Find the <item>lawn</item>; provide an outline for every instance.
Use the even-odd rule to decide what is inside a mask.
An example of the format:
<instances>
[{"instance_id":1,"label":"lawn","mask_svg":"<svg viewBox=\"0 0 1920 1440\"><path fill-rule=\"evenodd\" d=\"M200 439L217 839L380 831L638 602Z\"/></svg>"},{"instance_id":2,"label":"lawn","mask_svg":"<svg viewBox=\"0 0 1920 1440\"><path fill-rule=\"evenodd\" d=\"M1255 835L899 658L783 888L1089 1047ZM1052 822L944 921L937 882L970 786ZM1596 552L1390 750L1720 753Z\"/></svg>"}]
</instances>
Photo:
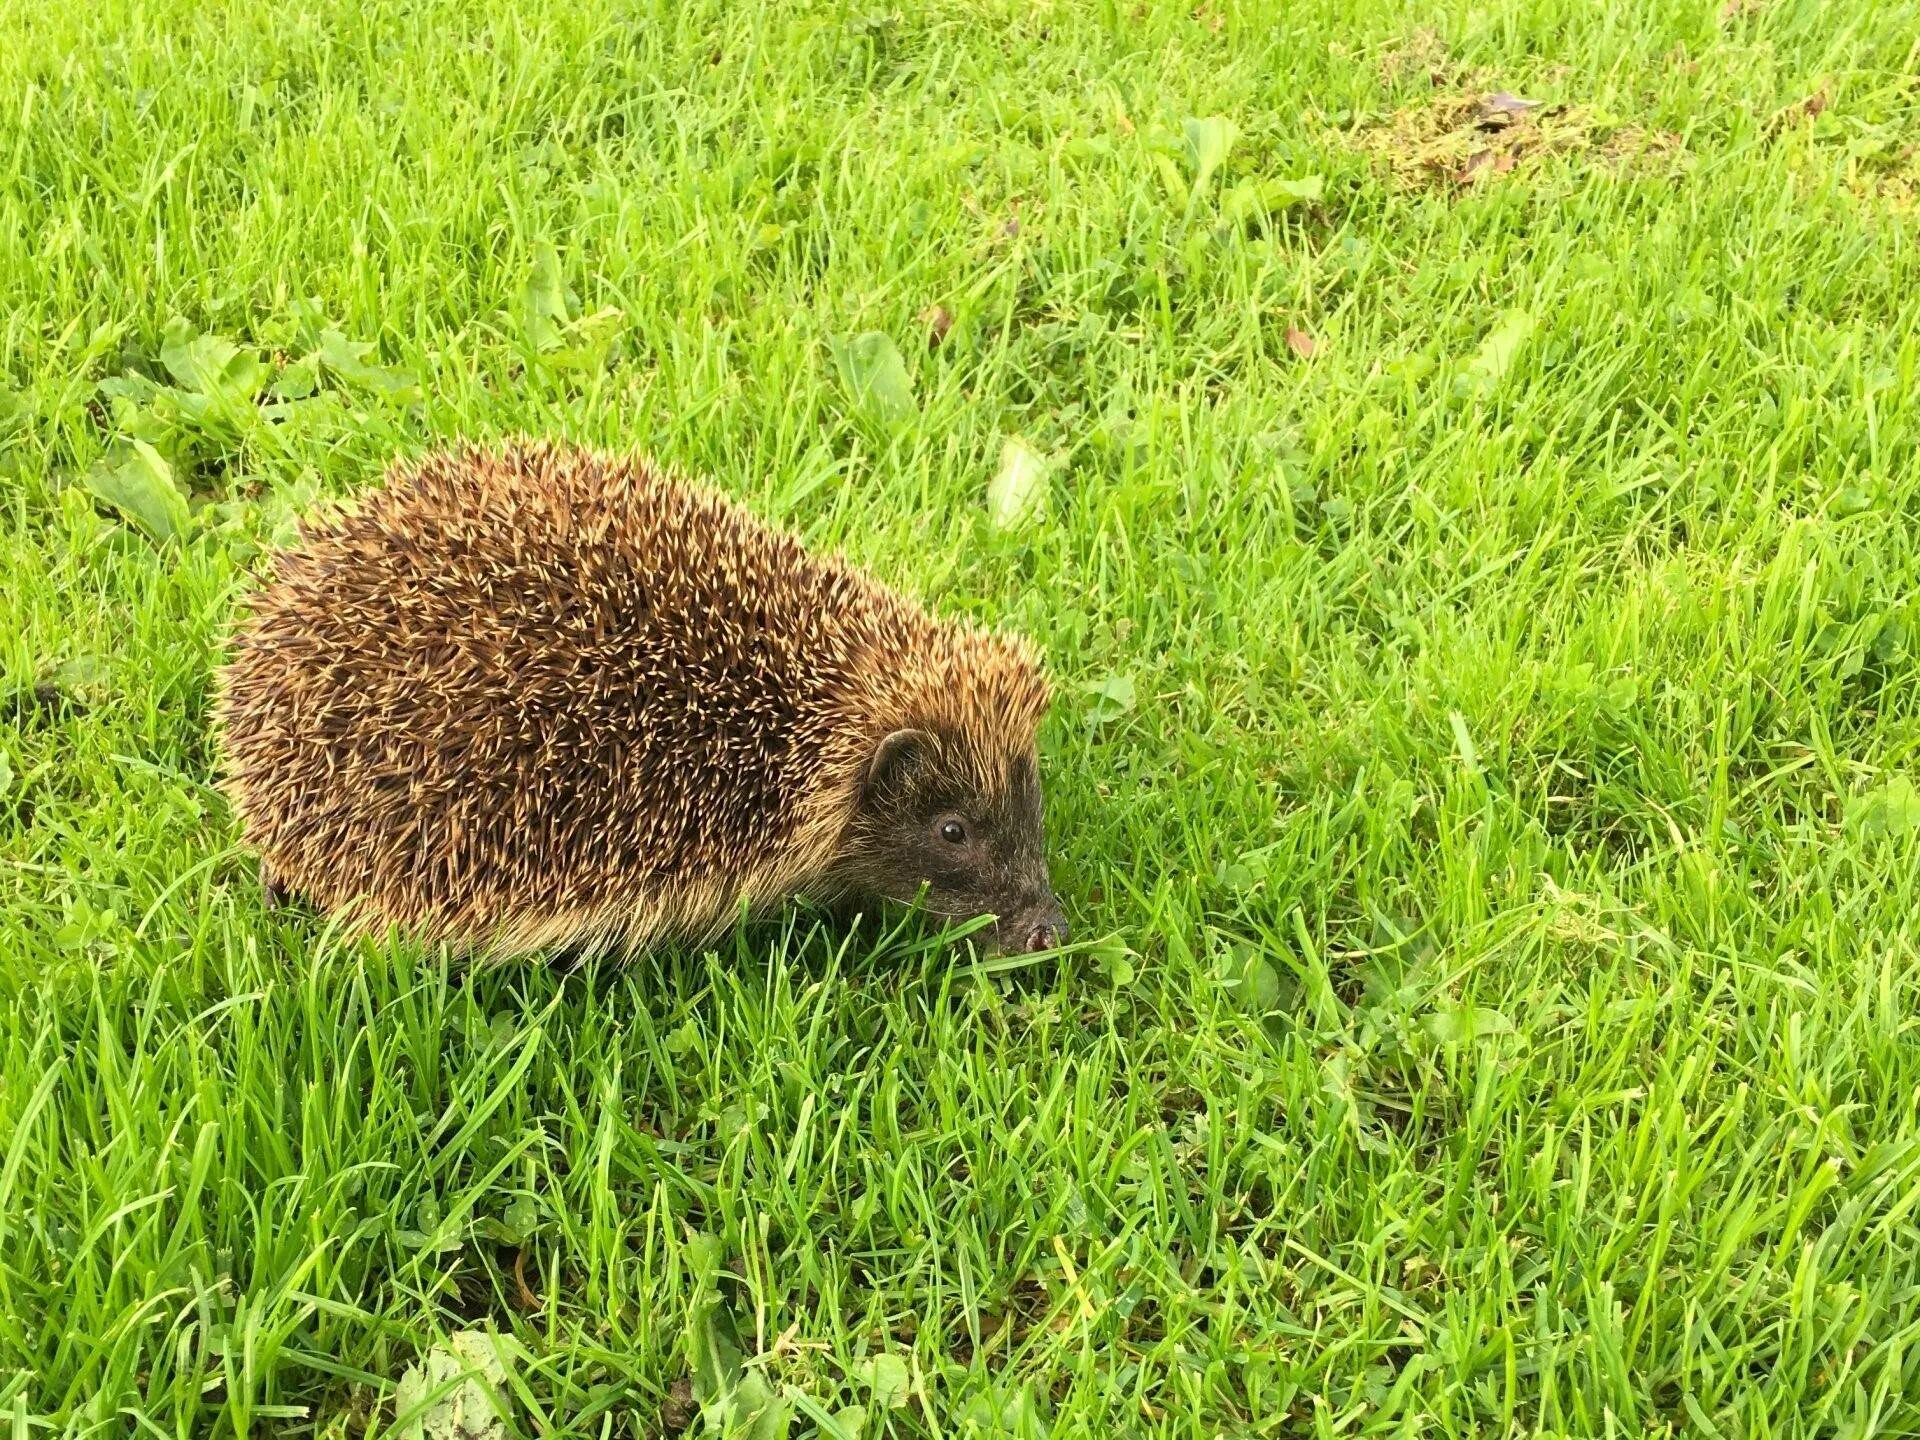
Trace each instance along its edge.
<instances>
[{"instance_id":1,"label":"lawn","mask_svg":"<svg viewBox=\"0 0 1920 1440\"><path fill-rule=\"evenodd\" d=\"M924 4L327 0L287 8L165 0L6 0L0 33L0 1424L30 1436L839 1436L1903 1436L1920 1426L1920 4L1691 0L1622 5L932 0ZM726 938L569 973L539 961L468 976L406 943L347 942L310 912L268 911L215 781L207 707L224 628L268 548L314 500L364 490L396 452L518 430L647 450L952 612L1026 629L1046 646L1059 694L1042 739L1056 880L1081 942L1066 959L995 964L911 915L846 923L801 907Z\"/></svg>"}]
</instances>

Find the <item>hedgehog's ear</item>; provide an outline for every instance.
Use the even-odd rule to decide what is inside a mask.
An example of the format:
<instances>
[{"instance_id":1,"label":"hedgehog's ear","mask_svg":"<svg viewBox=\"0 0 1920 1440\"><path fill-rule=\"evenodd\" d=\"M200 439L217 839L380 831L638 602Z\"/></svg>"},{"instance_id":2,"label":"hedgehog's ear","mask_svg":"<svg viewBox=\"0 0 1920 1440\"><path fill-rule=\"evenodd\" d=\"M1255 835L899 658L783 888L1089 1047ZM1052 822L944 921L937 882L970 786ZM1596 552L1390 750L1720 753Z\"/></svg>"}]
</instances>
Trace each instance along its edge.
<instances>
[{"instance_id":1,"label":"hedgehog's ear","mask_svg":"<svg viewBox=\"0 0 1920 1440\"><path fill-rule=\"evenodd\" d=\"M870 800L896 793L900 787L911 775L931 749L931 737L923 730L907 728L893 731L880 740L869 760L862 789Z\"/></svg>"}]
</instances>

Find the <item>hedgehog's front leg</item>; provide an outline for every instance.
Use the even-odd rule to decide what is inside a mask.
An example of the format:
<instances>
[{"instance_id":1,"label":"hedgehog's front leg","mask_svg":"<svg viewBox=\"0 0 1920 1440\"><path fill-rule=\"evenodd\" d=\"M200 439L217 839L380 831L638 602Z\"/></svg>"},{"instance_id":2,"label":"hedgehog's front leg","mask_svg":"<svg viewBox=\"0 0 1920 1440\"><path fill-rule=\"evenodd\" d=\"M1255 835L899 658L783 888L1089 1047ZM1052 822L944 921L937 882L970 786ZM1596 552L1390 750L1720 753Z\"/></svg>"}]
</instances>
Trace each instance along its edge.
<instances>
[{"instance_id":1,"label":"hedgehog's front leg","mask_svg":"<svg viewBox=\"0 0 1920 1440\"><path fill-rule=\"evenodd\" d=\"M260 869L260 879L264 905L270 911L278 911L290 898L290 892L284 881L263 863Z\"/></svg>"}]
</instances>

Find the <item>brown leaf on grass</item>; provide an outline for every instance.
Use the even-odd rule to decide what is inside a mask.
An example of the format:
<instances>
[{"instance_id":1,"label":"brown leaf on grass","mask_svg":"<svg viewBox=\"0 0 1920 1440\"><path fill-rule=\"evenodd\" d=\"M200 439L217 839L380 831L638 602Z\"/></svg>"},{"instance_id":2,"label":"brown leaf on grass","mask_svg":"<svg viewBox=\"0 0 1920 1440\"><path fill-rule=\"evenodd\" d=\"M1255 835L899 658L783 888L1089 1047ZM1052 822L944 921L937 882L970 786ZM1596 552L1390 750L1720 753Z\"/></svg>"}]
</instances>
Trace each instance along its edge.
<instances>
[{"instance_id":1,"label":"brown leaf on grass","mask_svg":"<svg viewBox=\"0 0 1920 1440\"><path fill-rule=\"evenodd\" d=\"M662 1430L668 1434L677 1434L687 1430L699 1413L699 1407L694 1395L691 1378L683 1376L673 1382L661 1407L660 1422Z\"/></svg>"},{"instance_id":2,"label":"brown leaf on grass","mask_svg":"<svg viewBox=\"0 0 1920 1440\"><path fill-rule=\"evenodd\" d=\"M1192 11L1193 19L1214 34L1218 34L1224 29L1225 19L1210 3L1203 3Z\"/></svg>"},{"instance_id":3,"label":"brown leaf on grass","mask_svg":"<svg viewBox=\"0 0 1920 1440\"><path fill-rule=\"evenodd\" d=\"M1782 108L1770 118L1768 129L1776 132L1798 123L1812 121L1829 108L1830 100L1827 91L1823 88L1801 100Z\"/></svg>"},{"instance_id":4,"label":"brown leaf on grass","mask_svg":"<svg viewBox=\"0 0 1920 1440\"><path fill-rule=\"evenodd\" d=\"M1522 117L1539 108L1543 102L1519 98L1503 90L1482 98L1479 105L1482 129L1501 129L1512 125L1518 117Z\"/></svg>"},{"instance_id":5,"label":"brown leaf on grass","mask_svg":"<svg viewBox=\"0 0 1920 1440\"><path fill-rule=\"evenodd\" d=\"M1743 15L1758 13L1764 6L1765 0L1725 0L1719 12L1722 23L1731 21Z\"/></svg>"},{"instance_id":6,"label":"brown leaf on grass","mask_svg":"<svg viewBox=\"0 0 1920 1440\"><path fill-rule=\"evenodd\" d=\"M1481 178L1481 172L1489 167L1494 159L1494 151L1483 149L1469 153L1462 165L1455 171L1452 177L1455 183L1463 186L1475 183Z\"/></svg>"},{"instance_id":7,"label":"brown leaf on grass","mask_svg":"<svg viewBox=\"0 0 1920 1440\"><path fill-rule=\"evenodd\" d=\"M1286 343L1295 355L1302 359L1311 358L1317 351L1318 345L1315 339L1304 331L1295 327L1289 327L1285 333Z\"/></svg>"},{"instance_id":8,"label":"brown leaf on grass","mask_svg":"<svg viewBox=\"0 0 1920 1440\"><path fill-rule=\"evenodd\" d=\"M537 1312L541 1307L541 1302L528 1283L525 1273L525 1249L516 1250L513 1271L516 1290L513 1301L516 1308L528 1313Z\"/></svg>"},{"instance_id":9,"label":"brown leaf on grass","mask_svg":"<svg viewBox=\"0 0 1920 1440\"><path fill-rule=\"evenodd\" d=\"M942 305L935 304L927 307L919 313L918 319L927 328L929 348L936 348L944 342L953 325L953 315Z\"/></svg>"}]
</instances>

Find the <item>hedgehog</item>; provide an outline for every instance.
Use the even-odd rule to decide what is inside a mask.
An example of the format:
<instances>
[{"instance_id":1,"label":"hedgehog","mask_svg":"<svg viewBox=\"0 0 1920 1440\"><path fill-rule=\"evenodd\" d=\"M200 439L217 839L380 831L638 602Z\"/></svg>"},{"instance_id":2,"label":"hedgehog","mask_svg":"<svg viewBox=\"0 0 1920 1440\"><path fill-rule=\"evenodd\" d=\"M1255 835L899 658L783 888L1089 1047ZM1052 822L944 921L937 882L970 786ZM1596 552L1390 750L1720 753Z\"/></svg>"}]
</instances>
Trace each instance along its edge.
<instances>
[{"instance_id":1,"label":"hedgehog","mask_svg":"<svg viewBox=\"0 0 1920 1440\"><path fill-rule=\"evenodd\" d=\"M1049 706L1048 678L1030 640L939 617L838 557L818 555L713 488L670 475L646 458L516 439L490 448L462 442L396 463L364 502L307 521L242 610L216 683L214 726L225 789L271 905L295 896L360 933L400 932L484 958L545 951L631 950L670 939L711 940L742 912L762 915L800 894L838 905L901 901L953 920L993 916L985 940L999 951L1057 950L1069 932L1047 870L1036 732Z\"/></svg>"}]
</instances>

